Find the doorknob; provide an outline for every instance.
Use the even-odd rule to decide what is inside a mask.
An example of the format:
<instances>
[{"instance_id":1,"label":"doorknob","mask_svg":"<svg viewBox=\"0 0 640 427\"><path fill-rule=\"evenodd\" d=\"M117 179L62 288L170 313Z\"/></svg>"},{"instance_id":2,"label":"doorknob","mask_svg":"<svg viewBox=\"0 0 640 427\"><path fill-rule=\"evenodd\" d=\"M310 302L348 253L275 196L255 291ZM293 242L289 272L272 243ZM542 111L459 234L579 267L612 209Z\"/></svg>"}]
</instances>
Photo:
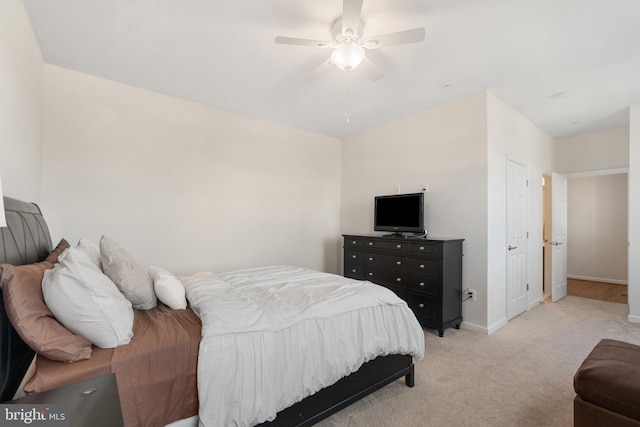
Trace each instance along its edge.
<instances>
[{"instance_id":1,"label":"doorknob","mask_svg":"<svg viewBox=\"0 0 640 427\"><path fill-rule=\"evenodd\" d=\"M562 242L553 241L552 240L551 245L555 246L562 245Z\"/></svg>"},{"instance_id":2,"label":"doorknob","mask_svg":"<svg viewBox=\"0 0 640 427\"><path fill-rule=\"evenodd\" d=\"M513 246L509 245L508 248L509 251L516 249L517 249L517 246Z\"/></svg>"}]
</instances>

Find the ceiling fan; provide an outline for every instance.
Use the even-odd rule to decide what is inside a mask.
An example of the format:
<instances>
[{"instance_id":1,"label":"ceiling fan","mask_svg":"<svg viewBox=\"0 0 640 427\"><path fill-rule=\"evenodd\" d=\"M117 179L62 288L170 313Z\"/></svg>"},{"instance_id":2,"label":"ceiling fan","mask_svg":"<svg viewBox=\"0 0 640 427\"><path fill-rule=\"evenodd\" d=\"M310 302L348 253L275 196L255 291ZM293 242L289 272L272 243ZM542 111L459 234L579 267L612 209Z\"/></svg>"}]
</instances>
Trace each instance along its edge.
<instances>
[{"instance_id":1,"label":"ceiling fan","mask_svg":"<svg viewBox=\"0 0 640 427\"><path fill-rule=\"evenodd\" d=\"M417 28L371 37L364 37L361 16L363 0L343 0L343 15L333 23L332 30L333 41L325 41L277 36L274 43L332 49L330 57L312 73L311 78L315 78L322 72L334 66L344 71L351 71L362 64L365 72L374 82L382 78L382 73L366 56L366 50L370 50L385 47L420 42L425 41L425 28Z\"/></svg>"}]
</instances>

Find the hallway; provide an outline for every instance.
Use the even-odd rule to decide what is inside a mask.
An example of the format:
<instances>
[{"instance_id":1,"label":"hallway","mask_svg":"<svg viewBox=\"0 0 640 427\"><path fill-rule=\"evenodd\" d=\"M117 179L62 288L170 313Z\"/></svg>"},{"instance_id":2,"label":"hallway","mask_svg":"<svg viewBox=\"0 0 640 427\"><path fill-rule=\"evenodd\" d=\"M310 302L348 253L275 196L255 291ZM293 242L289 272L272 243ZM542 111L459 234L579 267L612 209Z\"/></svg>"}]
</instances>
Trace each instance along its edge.
<instances>
[{"instance_id":1,"label":"hallway","mask_svg":"<svg viewBox=\"0 0 640 427\"><path fill-rule=\"evenodd\" d=\"M627 286L623 285L600 282L582 280L569 278L567 281L567 294L570 295L594 299L625 304L627 304Z\"/></svg>"}]
</instances>

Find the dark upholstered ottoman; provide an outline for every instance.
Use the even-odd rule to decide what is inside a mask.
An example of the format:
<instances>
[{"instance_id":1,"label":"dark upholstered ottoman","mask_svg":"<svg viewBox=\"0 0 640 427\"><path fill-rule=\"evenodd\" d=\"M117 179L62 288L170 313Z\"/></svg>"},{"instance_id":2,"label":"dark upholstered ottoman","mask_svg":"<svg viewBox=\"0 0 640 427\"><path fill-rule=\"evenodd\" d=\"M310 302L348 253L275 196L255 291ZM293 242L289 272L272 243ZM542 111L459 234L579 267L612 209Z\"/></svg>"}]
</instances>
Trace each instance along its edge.
<instances>
[{"instance_id":1,"label":"dark upholstered ottoman","mask_svg":"<svg viewBox=\"0 0 640 427\"><path fill-rule=\"evenodd\" d=\"M578 427L591 426L640 426L640 346L610 339L603 339L594 348L584 361L574 376L574 388L577 395L574 400L574 426Z\"/></svg>"}]
</instances>

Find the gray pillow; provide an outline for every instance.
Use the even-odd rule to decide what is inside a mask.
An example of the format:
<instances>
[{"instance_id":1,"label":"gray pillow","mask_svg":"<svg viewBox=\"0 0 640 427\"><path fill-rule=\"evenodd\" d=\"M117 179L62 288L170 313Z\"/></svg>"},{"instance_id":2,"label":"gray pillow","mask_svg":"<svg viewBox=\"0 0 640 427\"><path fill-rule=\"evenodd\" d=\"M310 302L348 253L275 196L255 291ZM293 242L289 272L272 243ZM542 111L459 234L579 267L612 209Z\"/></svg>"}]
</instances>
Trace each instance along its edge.
<instances>
[{"instance_id":1,"label":"gray pillow","mask_svg":"<svg viewBox=\"0 0 640 427\"><path fill-rule=\"evenodd\" d=\"M103 271L116 285L122 293L131 303L135 309L149 309L154 308L157 304L157 300L155 295L151 278L122 247L115 241L103 235L100 241L100 257Z\"/></svg>"}]
</instances>

